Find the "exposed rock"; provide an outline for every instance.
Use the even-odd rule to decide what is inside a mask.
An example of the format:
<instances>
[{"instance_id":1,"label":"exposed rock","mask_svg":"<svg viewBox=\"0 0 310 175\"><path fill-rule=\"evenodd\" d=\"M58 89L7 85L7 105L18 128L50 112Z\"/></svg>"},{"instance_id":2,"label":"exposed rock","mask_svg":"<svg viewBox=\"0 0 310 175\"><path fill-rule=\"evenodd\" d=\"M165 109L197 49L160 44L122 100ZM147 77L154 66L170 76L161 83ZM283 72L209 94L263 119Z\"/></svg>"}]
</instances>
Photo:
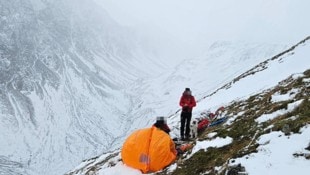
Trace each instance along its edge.
<instances>
[{"instance_id":1,"label":"exposed rock","mask_svg":"<svg viewBox=\"0 0 310 175\"><path fill-rule=\"evenodd\" d=\"M232 166L228 168L228 172L227 175L238 175L242 174L247 175L246 170L245 172L245 167L240 164L234 166Z\"/></svg>"},{"instance_id":2,"label":"exposed rock","mask_svg":"<svg viewBox=\"0 0 310 175\"><path fill-rule=\"evenodd\" d=\"M308 147L304 148L309 151L310 151L310 144L309 142Z\"/></svg>"},{"instance_id":3,"label":"exposed rock","mask_svg":"<svg viewBox=\"0 0 310 175\"><path fill-rule=\"evenodd\" d=\"M287 124L285 124L282 128L282 132L286 135L290 135L291 130L289 125Z\"/></svg>"}]
</instances>

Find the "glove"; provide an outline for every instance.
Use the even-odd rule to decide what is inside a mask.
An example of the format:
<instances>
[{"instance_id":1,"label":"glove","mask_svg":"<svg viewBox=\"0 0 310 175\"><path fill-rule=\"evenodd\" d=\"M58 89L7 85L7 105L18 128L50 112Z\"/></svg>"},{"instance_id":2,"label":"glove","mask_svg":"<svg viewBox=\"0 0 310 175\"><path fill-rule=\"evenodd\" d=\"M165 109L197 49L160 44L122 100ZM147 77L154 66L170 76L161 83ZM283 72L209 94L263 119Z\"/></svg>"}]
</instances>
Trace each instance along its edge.
<instances>
[{"instance_id":1,"label":"glove","mask_svg":"<svg viewBox=\"0 0 310 175\"><path fill-rule=\"evenodd\" d=\"M179 156L183 154L185 152L183 151L179 148L176 148L177 152L177 156Z\"/></svg>"}]
</instances>

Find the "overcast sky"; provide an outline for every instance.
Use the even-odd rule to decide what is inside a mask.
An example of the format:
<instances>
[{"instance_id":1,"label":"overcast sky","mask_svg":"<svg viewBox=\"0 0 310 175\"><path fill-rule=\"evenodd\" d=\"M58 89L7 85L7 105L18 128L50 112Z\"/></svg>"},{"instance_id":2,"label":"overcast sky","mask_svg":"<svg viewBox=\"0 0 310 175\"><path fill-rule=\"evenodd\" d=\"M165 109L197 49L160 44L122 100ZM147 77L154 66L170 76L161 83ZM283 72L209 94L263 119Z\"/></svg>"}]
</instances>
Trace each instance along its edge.
<instances>
[{"instance_id":1,"label":"overcast sky","mask_svg":"<svg viewBox=\"0 0 310 175\"><path fill-rule=\"evenodd\" d=\"M221 40L240 40L266 42L295 42L310 34L310 23L308 19L310 16L310 0L95 0L101 3L111 16L113 18L121 24L141 29L146 26L156 29L157 28L186 42L199 42Z\"/></svg>"}]
</instances>

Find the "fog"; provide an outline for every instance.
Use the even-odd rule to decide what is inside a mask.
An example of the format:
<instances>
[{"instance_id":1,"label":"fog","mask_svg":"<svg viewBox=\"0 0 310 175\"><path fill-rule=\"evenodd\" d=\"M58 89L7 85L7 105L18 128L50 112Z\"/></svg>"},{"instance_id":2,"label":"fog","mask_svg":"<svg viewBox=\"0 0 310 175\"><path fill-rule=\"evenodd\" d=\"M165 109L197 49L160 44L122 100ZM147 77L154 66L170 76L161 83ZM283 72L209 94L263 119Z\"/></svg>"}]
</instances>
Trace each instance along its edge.
<instances>
[{"instance_id":1,"label":"fog","mask_svg":"<svg viewBox=\"0 0 310 175\"><path fill-rule=\"evenodd\" d=\"M231 1L227 0L97 0L108 12L119 24L131 27L142 32L148 33L150 37L156 32L157 34L167 35L181 42L187 43L196 48L202 47L206 44L216 41L242 41L253 42L290 44L302 39L310 33L310 23L306 21L310 14L310 11L306 8L310 7L310 1L306 0L254 0L256 1L240 0Z\"/></svg>"}]
</instances>

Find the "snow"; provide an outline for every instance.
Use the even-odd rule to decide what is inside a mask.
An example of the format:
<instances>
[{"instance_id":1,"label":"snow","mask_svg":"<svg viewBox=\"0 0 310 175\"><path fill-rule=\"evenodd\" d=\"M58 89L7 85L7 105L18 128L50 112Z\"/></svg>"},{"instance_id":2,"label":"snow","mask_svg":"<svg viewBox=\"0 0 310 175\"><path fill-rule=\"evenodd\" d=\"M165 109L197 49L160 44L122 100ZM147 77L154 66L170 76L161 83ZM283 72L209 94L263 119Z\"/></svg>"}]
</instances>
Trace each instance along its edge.
<instances>
[{"instance_id":1,"label":"snow","mask_svg":"<svg viewBox=\"0 0 310 175\"><path fill-rule=\"evenodd\" d=\"M171 136L179 136L179 125L178 100L185 87L191 87L196 99L201 99L237 76L261 62L286 49L292 42L302 39L308 30L308 24L301 19L298 12L307 13L308 1L294 3L287 0L283 3L278 1L270 3L260 0L253 4L245 1L224 3L217 1L209 2L207 16L194 15L200 19L196 25L205 25L206 18L213 21L212 30L203 30L214 37L227 38L206 44L196 43L191 46L200 52L191 52L191 55L183 55L191 49L184 46L176 50L174 44L178 39L173 38L173 42L163 42L156 36L162 36L154 26L151 40L138 38L129 28L123 28L115 23L104 10L95 8L93 1L72 0L66 1L53 1L32 0L21 3L6 1L1 2L4 12L0 19L3 24L0 33L1 40L8 50L0 50L1 59L0 64L0 120L1 139L0 148L1 161L20 165L22 174L62 174L78 164L82 160L115 150L120 148L124 140L133 130L151 125L157 116L169 116L168 123L173 129ZM294 73L299 73L309 68L309 44L297 48L292 55L286 55L279 61L274 61L267 65L268 69L245 78L241 81L234 83L230 89L220 90L216 94L201 101L194 110L193 117L199 116L200 111L208 109L212 111L234 100L241 99L274 86L283 79ZM158 20L170 19L172 13L183 25L192 26L182 20L193 21L188 12L192 12L199 7L198 14L205 10L205 6L198 6L194 3L169 2L170 6L152 1L161 8L144 8L159 13L158 9L165 9L164 18L154 17ZM118 163L116 167L103 167L100 174L140 174L140 172ZM194 149L206 149L211 145L218 147L229 143L229 138L216 138L208 142L202 142ZM276 35L279 42L264 40L245 40L252 35L259 39L279 32L274 27L281 29L281 35ZM189 34L197 34L175 24L174 29L184 30L184 38L198 39ZM11 57L5 58L12 52L11 45L26 49L15 51L20 58ZM177 4L186 9L180 19L179 13L170 12ZM274 100L284 100L292 97L284 96L274 96ZM271 28L269 35L262 37L265 27ZM265 25L260 29L255 22L257 18ZM282 28L276 19L281 19L287 28ZM51 65L43 64L43 58L50 59ZM234 31L226 33L228 26L234 26ZM209 42L207 38L200 34L198 38ZM21 79L24 84L20 91L18 84ZM272 19L265 21L270 15L276 15ZM248 17L245 13L256 10ZM225 18L232 14L232 21ZM41 62L43 67L33 66ZM257 4L261 5L261 10L256 8ZM94 16L96 10L102 12ZM105 154L97 160L105 159ZM85 166L85 162L76 168ZM281 36L290 37L282 40ZM9 169L14 173L16 168ZM170 31L169 36L176 32ZM243 20L239 24L240 16ZM30 87L26 88L28 82Z\"/></svg>"},{"instance_id":2,"label":"snow","mask_svg":"<svg viewBox=\"0 0 310 175\"><path fill-rule=\"evenodd\" d=\"M113 167L107 168L99 171L98 174L99 175L126 175L124 174L129 175L138 175L143 174L140 171L127 166L121 163L119 163Z\"/></svg>"},{"instance_id":3,"label":"snow","mask_svg":"<svg viewBox=\"0 0 310 175\"><path fill-rule=\"evenodd\" d=\"M287 59L283 59L283 62L277 62L279 61L272 62L268 65L268 69L258 73L255 75L249 76L242 80L241 82L237 83L228 90L222 90L218 93L213 96L206 99L209 106L216 106L214 105L220 106L220 104L227 103L236 99L245 98L251 95L264 90L272 87L276 85L276 84L284 79L284 77L288 77L296 72L297 69L302 71L308 69L310 64L305 64L309 62L308 56L310 52L309 46L302 46L296 50L295 54L291 56ZM249 85L253 85L250 89ZM266 78L271 77L273 78Z\"/></svg>"},{"instance_id":4,"label":"snow","mask_svg":"<svg viewBox=\"0 0 310 175\"><path fill-rule=\"evenodd\" d=\"M175 162L174 164L170 165L167 171L169 173L173 172L175 169L176 171L177 165Z\"/></svg>"},{"instance_id":5,"label":"snow","mask_svg":"<svg viewBox=\"0 0 310 175\"><path fill-rule=\"evenodd\" d=\"M241 116L246 112L242 111L240 112L236 115L232 116L234 117L229 117L226 123L224 124L229 125L233 124L233 122L239 117Z\"/></svg>"},{"instance_id":6,"label":"snow","mask_svg":"<svg viewBox=\"0 0 310 175\"><path fill-rule=\"evenodd\" d=\"M297 89L294 89L290 91L285 94L281 94L278 92L272 95L271 100L272 103L278 102L291 100L294 99L295 95L298 91Z\"/></svg>"},{"instance_id":7,"label":"snow","mask_svg":"<svg viewBox=\"0 0 310 175\"><path fill-rule=\"evenodd\" d=\"M244 99L254 94L275 86L279 82L293 74L300 76L303 76L298 72L302 72L308 68L309 59L306 58L310 50L308 45L303 45L295 51L295 54L287 56L287 55L282 56L281 61L273 61L267 64L268 68L267 69L244 78L239 81L234 83L229 89L219 90L216 94L201 101L194 110L193 117L199 115L201 110L202 111L209 109L214 112L218 107L228 103L234 100ZM156 78L151 81L147 81L148 85L143 86L144 92L148 92L143 96L145 97L143 105L153 107L154 115L163 113L170 114L174 112L173 108L177 108L177 104L179 96L183 89L184 88L180 88L180 93L175 92L171 89L178 87L187 87L182 81L188 80L190 84L195 84L193 92L201 95L195 95L197 99L206 94L204 81L208 81L221 82L222 80L207 79L203 76L194 75L195 79L191 79L187 74L177 71L179 70L183 70L183 65L180 65L173 73ZM202 149L206 149L209 147L221 147L231 143L233 138L221 138L217 137L213 139L205 141L197 141L197 143L194 147L190 156ZM287 110L280 110L273 113L263 115L257 119L257 122L263 122L276 117L292 110L303 102L301 100L288 104ZM177 113L168 118L168 123L172 130L171 137L178 136L179 134L179 113ZM275 166L276 163L272 162L269 164L265 162L270 157L264 157L266 153L260 149L261 152L256 156L262 154L263 158L261 160L264 166L260 167L258 162L254 162L248 166L251 166L264 169L266 167L271 166ZM277 94L272 96L273 102L293 99L292 98L297 89L287 93L286 95ZM204 66L202 64L198 64L202 61L198 57L197 60L194 59L187 63L194 65L188 67L195 67L195 71L192 71L193 74L202 70ZM298 143L299 147L305 147L307 140L296 139L289 139L287 144ZM291 157L288 161L296 162L293 164L297 164L301 163L300 167L303 168L306 163L298 159ZM230 64L226 59L219 61L216 64ZM281 159L278 159L280 167L287 162ZM160 89L161 98L153 100L157 97L156 92ZM236 116L243 116L242 112L232 118L231 122L236 119ZM123 168L124 172L119 172L122 170L115 170L120 174L125 173L127 167ZM212 138L217 134L216 133L212 133L207 137ZM168 168L171 171L175 169L175 164ZM261 143L266 143L267 140L264 140L262 136ZM113 173L113 168L109 168L109 172ZM272 150L266 152L271 155ZM172 98L177 100L174 101L168 100ZM234 69L226 69L231 72ZM294 134L291 138L297 138ZM275 140L280 138L274 136ZM153 117L149 120L156 120ZM307 136L306 134L302 134L302 136ZM105 172L104 168L101 172ZM283 136L282 139L287 138ZM259 146L263 149L265 147Z\"/></svg>"},{"instance_id":8,"label":"snow","mask_svg":"<svg viewBox=\"0 0 310 175\"><path fill-rule=\"evenodd\" d=\"M255 120L256 122L261 123L265 122L269 120L271 120L281 115L283 115L287 113L292 111L301 104L303 100L301 100L291 103L288 104L287 109L282 109L274 112L270 114L264 114L256 119Z\"/></svg>"},{"instance_id":9,"label":"snow","mask_svg":"<svg viewBox=\"0 0 310 175\"><path fill-rule=\"evenodd\" d=\"M142 173L138 170L132 168L125 165L121 162L118 162L117 165L116 165L112 167L108 167L103 169L98 172L98 175L141 175ZM209 147L221 147L229 144L232 142L232 138L226 137L228 138L216 138L209 141L198 141L194 148L193 149L191 155L192 155L201 149L206 149ZM168 172L172 172L173 171L177 168L177 164L175 163L168 167ZM214 135L214 132L213 134L210 135Z\"/></svg>"},{"instance_id":10,"label":"snow","mask_svg":"<svg viewBox=\"0 0 310 175\"><path fill-rule=\"evenodd\" d=\"M222 147L231 143L232 143L233 139L229 137L224 138L216 137L215 139L203 141L197 141L195 146L193 147L192 151L191 156L200 150L203 149L206 151L207 151L208 147L216 147L214 148Z\"/></svg>"},{"instance_id":11,"label":"snow","mask_svg":"<svg viewBox=\"0 0 310 175\"><path fill-rule=\"evenodd\" d=\"M303 81L304 82L310 83L310 78L304 78Z\"/></svg>"},{"instance_id":12,"label":"snow","mask_svg":"<svg viewBox=\"0 0 310 175\"><path fill-rule=\"evenodd\" d=\"M210 138L212 138L218 134L215 132L210 132L212 133L208 133L207 137Z\"/></svg>"},{"instance_id":13,"label":"snow","mask_svg":"<svg viewBox=\"0 0 310 175\"><path fill-rule=\"evenodd\" d=\"M219 51L211 49L208 54L191 60L187 60L174 69L167 72L171 72L148 80L144 79L139 83L132 86L137 88L139 98L143 98L141 105L143 107L137 110L150 109L150 111L146 112L148 121L139 121L134 123L137 128L142 128L138 125L147 122L151 125L155 120L156 116L161 116L163 115L170 116L167 120L168 124L172 129L171 137L179 137L179 113L175 112L178 108L178 101L181 94L185 87L191 87L196 99L200 99L209 93L213 92L217 88L231 80L234 76L240 74L235 72L236 67L241 66L240 72L245 71L249 68L245 63L255 66L258 60L253 59L237 62L232 61L228 56L218 57L218 60L208 59ZM297 47L293 54L288 54L284 55L278 60L271 61L266 65L268 68L250 75L232 84L230 88L220 90L215 94L200 101L194 109L193 118L197 118L201 111L208 109L214 111L219 107L229 103L233 101L245 99L255 94L276 86L279 82L293 74L300 77L302 72L309 68L309 60L307 56L310 52L309 45L303 45ZM216 147L220 147L232 143L232 138L217 138L207 141L198 141L193 150L192 155L196 152L202 149L206 149L211 146ZM262 122L276 117L292 110L303 101L297 101L289 104L287 110L280 110L268 115L264 115L258 118L256 122ZM277 94L272 97L276 101L287 100L293 98L290 96ZM224 69L214 69L210 66L211 72L206 73L208 65L215 65ZM113 173L113 170L118 171L119 174L124 173L112 168L107 168L109 172ZM232 51L225 46L224 50L228 52ZM213 73L214 76L205 76ZM168 169L173 170L175 165ZM211 139L216 133L210 135ZM242 116L242 112L236 116ZM106 172L103 168L100 172ZM235 120L236 115L231 121ZM237 54L243 55L243 52ZM126 167L122 170L126 171ZM288 93L294 93L293 91Z\"/></svg>"},{"instance_id":14,"label":"snow","mask_svg":"<svg viewBox=\"0 0 310 175\"><path fill-rule=\"evenodd\" d=\"M272 132L268 134L263 135L257 140L260 145L258 148L258 153L254 153L235 160L235 162L230 164L237 164L241 163L245 167L248 174L253 175L258 175L265 174L269 175L278 174L292 174L305 175L309 174L310 161L305 159L304 157L297 157L297 158L292 155L295 153L310 153L310 152L303 148L307 147L310 141L310 124L300 129L301 134L294 134L289 136L285 136L282 132Z\"/></svg>"}]
</instances>

